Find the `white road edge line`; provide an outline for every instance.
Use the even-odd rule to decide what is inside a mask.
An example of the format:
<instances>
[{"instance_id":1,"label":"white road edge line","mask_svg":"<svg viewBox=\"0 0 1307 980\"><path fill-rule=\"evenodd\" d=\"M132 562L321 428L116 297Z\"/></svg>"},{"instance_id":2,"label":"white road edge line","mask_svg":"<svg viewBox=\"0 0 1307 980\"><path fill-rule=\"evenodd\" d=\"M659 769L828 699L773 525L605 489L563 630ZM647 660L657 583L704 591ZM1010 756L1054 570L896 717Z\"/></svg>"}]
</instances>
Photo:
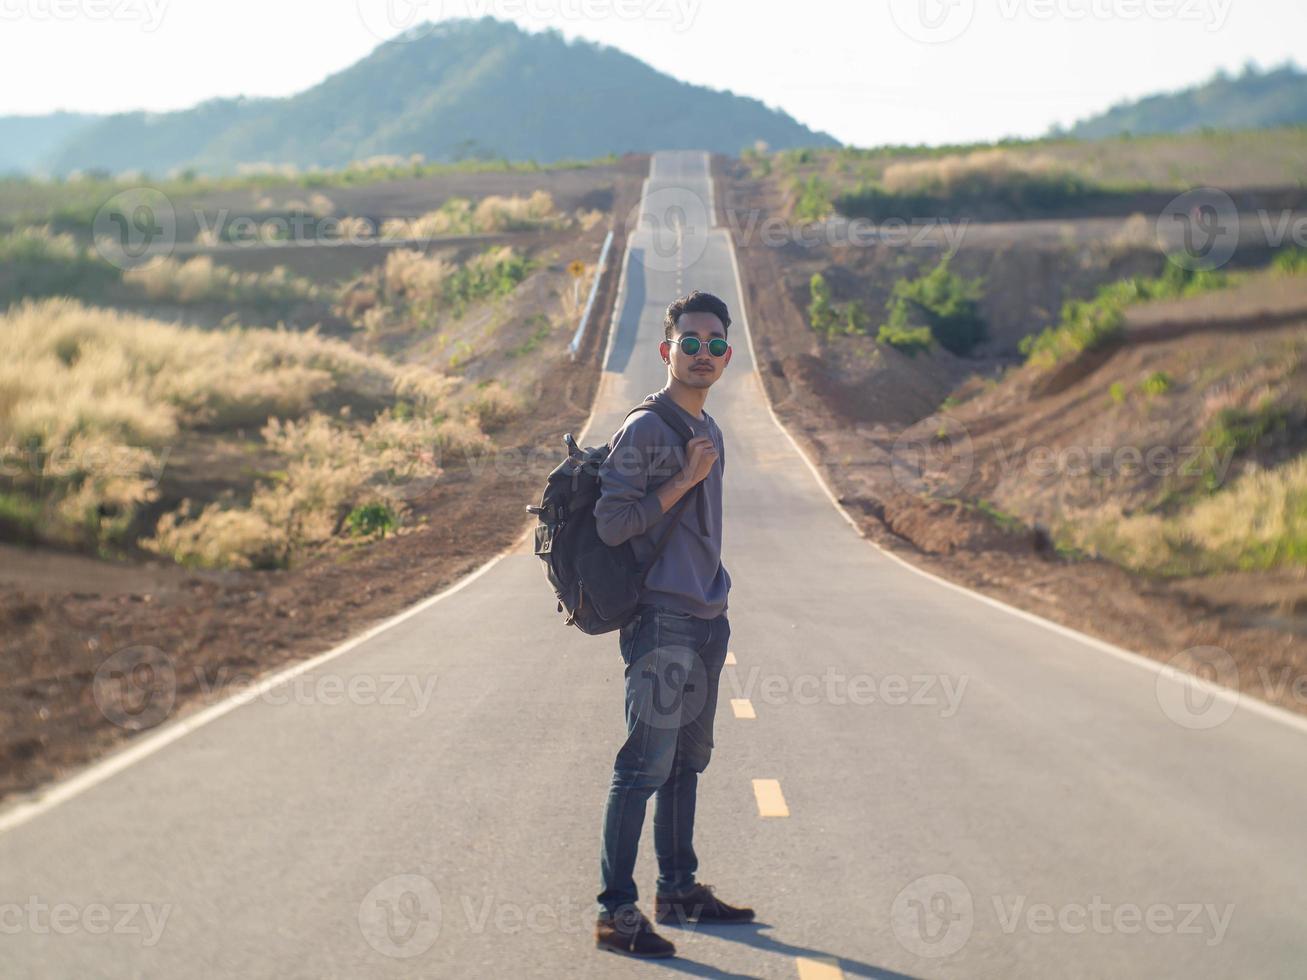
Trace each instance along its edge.
<instances>
[{"instance_id":1,"label":"white road edge line","mask_svg":"<svg viewBox=\"0 0 1307 980\"><path fill-rule=\"evenodd\" d=\"M775 413L763 381L750 330L734 241L728 229L718 229L726 237L739 301L739 318L744 330L755 374L771 419L797 451L832 505L862 539L887 558L940 585L1098 650L1158 674L1176 677L1178 671L1164 663L1120 647L957 584L916 566L865 536L856 521L839 502L815 463ZM1255 713L1307 734L1307 718L1261 700L1194 675L1184 674L1184 681L1225 702L1247 707Z\"/></svg>"},{"instance_id":2,"label":"white road edge line","mask_svg":"<svg viewBox=\"0 0 1307 980\"><path fill-rule=\"evenodd\" d=\"M20 798L0 806L0 834L4 834L84 792L196 730L254 699L262 692L337 658L465 588L509 555L514 554L533 531L529 521L515 541L481 566L437 594L426 598L331 649L264 677L226 698L166 725L152 734L141 736L77 772L34 790L34 798ZM617 326L620 306L616 306L610 321L600 377L590 412L578 438L582 442L593 423L600 397L607 358ZM628 235L619 288L619 300L624 289L630 253ZM649 182L647 177L642 185L640 205L642 209Z\"/></svg>"}]
</instances>

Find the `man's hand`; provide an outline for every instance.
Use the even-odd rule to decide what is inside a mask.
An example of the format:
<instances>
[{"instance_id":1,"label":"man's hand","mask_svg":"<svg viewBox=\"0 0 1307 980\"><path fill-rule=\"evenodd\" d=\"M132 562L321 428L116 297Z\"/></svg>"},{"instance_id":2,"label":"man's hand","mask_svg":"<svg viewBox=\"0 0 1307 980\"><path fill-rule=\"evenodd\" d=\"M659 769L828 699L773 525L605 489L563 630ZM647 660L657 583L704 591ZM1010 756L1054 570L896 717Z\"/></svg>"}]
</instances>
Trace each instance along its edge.
<instances>
[{"instance_id":1,"label":"man's hand","mask_svg":"<svg viewBox=\"0 0 1307 980\"><path fill-rule=\"evenodd\" d=\"M686 445L687 451L686 463L676 476L666 482L656 491L663 513L669 511L685 493L704 480L718 459L719 455L711 439L705 436L693 437Z\"/></svg>"},{"instance_id":2,"label":"man's hand","mask_svg":"<svg viewBox=\"0 0 1307 980\"><path fill-rule=\"evenodd\" d=\"M705 479L718 459L718 453L711 439L705 435L692 438L686 445L687 451L687 461L681 472L688 486L692 487Z\"/></svg>"}]
</instances>

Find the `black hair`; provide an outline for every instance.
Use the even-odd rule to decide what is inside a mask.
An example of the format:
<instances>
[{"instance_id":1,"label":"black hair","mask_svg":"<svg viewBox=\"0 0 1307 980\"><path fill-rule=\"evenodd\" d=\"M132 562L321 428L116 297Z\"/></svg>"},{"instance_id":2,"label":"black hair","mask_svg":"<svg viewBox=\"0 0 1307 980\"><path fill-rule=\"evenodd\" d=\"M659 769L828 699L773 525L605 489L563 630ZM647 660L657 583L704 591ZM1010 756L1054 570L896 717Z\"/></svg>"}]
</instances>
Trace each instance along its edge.
<instances>
[{"instance_id":1,"label":"black hair","mask_svg":"<svg viewBox=\"0 0 1307 980\"><path fill-rule=\"evenodd\" d=\"M666 311L664 323L665 329L665 339L671 340L683 313L707 312L716 315L722 323L724 336L727 333L731 320L727 306L723 300L713 294L694 289L690 294L677 299L669 305Z\"/></svg>"}]
</instances>

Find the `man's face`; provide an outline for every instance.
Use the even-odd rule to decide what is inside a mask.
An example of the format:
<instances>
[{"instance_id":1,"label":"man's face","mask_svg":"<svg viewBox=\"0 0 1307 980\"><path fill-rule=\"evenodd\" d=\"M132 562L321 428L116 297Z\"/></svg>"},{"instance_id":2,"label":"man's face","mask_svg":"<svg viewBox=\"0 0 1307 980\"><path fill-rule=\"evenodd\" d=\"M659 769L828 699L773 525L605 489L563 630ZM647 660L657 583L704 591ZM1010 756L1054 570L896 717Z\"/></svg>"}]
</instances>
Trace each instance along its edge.
<instances>
[{"instance_id":1,"label":"man's face","mask_svg":"<svg viewBox=\"0 0 1307 980\"><path fill-rule=\"evenodd\" d=\"M730 360L733 352L729 347L723 357L714 357L709 352L707 344L714 337L725 338L725 331L720 319L711 312L690 312L681 314L674 333L675 342L688 337L695 337L702 343L694 355L685 354L681 343L664 341L660 345L660 352L664 359L669 361L673 377L687 386L706 389L717 380Z\"/></svg>"}]
</instances>

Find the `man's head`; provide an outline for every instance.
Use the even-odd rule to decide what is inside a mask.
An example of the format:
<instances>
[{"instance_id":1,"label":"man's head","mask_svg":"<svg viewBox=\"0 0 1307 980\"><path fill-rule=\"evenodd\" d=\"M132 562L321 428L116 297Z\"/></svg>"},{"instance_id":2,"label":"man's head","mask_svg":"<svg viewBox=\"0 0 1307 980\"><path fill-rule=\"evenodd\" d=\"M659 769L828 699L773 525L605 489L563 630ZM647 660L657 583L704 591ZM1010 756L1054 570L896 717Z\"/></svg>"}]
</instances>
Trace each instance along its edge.
<instances>
[{"instance_id":1,"label":"man's head","mask_svg":"<svg viewBox=\"0 0 1307 980\"><path fill-rule=\"evenodd\" d=\"M732 352L729 345L722 356L714 356L708 347L714 337L725 341L731 320L726 304L715 295L697 290L674 301L667 309L665 317L665 339L660 345L660 354L669 365L673 377L687 386L704 389L714 383L730 360ZM693 342L685 343L686 338L694 338L700 343L694 354L686 353L685 347L695 347Z\"/></svg>"}]
</instances>

